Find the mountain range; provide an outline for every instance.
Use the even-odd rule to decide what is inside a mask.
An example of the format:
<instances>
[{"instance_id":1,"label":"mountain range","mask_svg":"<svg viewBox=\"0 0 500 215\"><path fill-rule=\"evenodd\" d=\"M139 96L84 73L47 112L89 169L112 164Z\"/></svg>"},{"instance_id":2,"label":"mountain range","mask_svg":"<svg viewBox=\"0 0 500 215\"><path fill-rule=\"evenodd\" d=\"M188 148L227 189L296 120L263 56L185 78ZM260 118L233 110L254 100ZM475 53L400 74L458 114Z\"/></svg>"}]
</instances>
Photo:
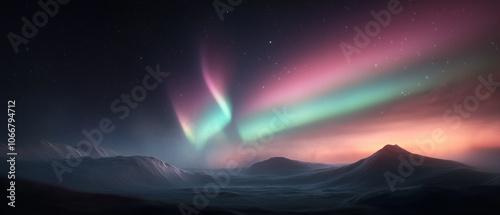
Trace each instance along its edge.
<instances>
[{"instance_id":1,"label":"mountain range","mask_svg":"<svg viewBox=\"0 0 500 215\"><path fill-rule=\"evenodd\" d=\"M478 205L484 204L498 209L500 192L492 192L500 190L500 175L491 173L483 172L458 162L428 157L414 154L396 145L387 145L370 156L348 165L337 165L303 162L280 157L276 157L255 163L237 174L230 174L226 185L217 187L217 195L210 199L209 211L218 211L223 208L251 213L297 213L305 211L318 214L335 211L339 213L346 211L362 213L385 207L392 201L400 201L416 211L421 210L414 205L431 201L427 198L444 198L438 201L465 202L475 199L483 199ZM59 194L75 195L79 192L84 192L91 196L97 193L120 196L127 196L137 200L129 200L134 202L153 201L160 211L180 203L193 204L193 198L196 194L195 190L205 190L208 183L214 185L218 176L213 170L199 171L189 171L180 169L153 157L135 156L117 156L101 148L96 148L96 156L82 157L80 164L64 175L64 179L61 183L54 174L52 162L65 162L61 155L68 152L60 149L72 150L56 144L41 144L42 150L36 155L38 159L21 159L16 162L18 179L37 188L49 187L60 190ZM393 210L387 210L383 213L401 212L404 208L398 208ZM158 206L156 201L169 202L168 206ZM0 167L6 171L8 166L3 162Z\"/></svg>"}]
</instances>

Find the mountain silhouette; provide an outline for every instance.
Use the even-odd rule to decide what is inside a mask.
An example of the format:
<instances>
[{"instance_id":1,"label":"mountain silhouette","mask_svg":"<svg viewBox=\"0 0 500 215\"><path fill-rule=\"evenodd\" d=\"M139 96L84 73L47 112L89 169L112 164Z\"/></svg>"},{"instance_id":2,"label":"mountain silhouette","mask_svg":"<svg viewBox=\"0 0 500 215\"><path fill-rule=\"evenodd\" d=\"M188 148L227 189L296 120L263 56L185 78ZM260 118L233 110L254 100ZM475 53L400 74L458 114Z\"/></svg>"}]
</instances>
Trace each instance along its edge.
<instances>
[{"instance_id":1,"label":"mountain silhouette","mask_svg":"<svg viewBox=\"0 0 500 215\"><path fill-rule=\"evenodd\" d=\"M71 168L71 172L64 172L61 177L63 181L58 180L52 166L53 161L46 161L20 160L15 163L20 170L16 176L20 178L48 184L57 185L76 190L99 192L120 190L151 189L155 187L177 187L185 185L191 185L201 180L206 180L210 177L204 173L186 171L166 163L154 157L138 156L132 156L128 157L122 156L117 156L113 157L97 158L84 157L78 165ZM53 160L63 165L67 165L66 160Z\"/></svg>"},{"instance_id":2,"label":"mountain silhouette","mask_svg":"<svg viewBox=\"0 0 500 215\"><path fill-rule=\"evenodd\" d=\"M242 174L230 176L231 184L249 186L285 185L294 186L306 186L312 189L360 190L381 189L396 189L417 186L437 185L442 186L458 186L492 184L498 184L498 175L479 171L473 168L458 162L433 158L414 154L396 145L387 145L371 155L351 164L340 166L325 164L304 162L281 157L275 157L256 163L245 169ZM196 186L213 181L212 177L210 172L196 172L183 170L152 157L134 156L130 157L117 156L96 158L85 157L77 167L73 168L72 173L66 172L62 183L58 182L50 161L19 160L15 163L19 169L18 177L22 179L51 184L82 191L110 192L114 193L118 190L152 189L159 187L185 187ZM67 160L57 160L63 164ZM398 181L391 186L391 181ZM3 168L8 168L4 163Z\"/></svg>"},{"instance_id":3,"label":"mountain silhouette","mask_svg":"<svg viewBox=\"0 0 500 215\"><path fill-rule=\"evenodd\" d=\"M337 168L333 168L322 171L309 176L306 180L312 181L316 181L323 186L346 186L350 189L358 188L362 189L366 188L381 187L381 188L388 187L390 181L397 179L402 187L422 185L476 185L485 183L494 179L495 174L480 172L473 168L461 163L453 161L438 159L412 153L396 145L387 145L370 156L354 163Z\"/></svg>"},{"instance_id":4,"label":"mountain silhouette","mask_svg":"<svg viewBox=\"0 0 500 215\"><path fill-rule=\"evenodd\" d=\"M112 150L106 149L94 144L90 144L80 147L74 147L64 144L54 143L47 141L39 141L41 142L28 145L22 146L17 147L17 150L22 151L17 157L18 159L35 160L44 160L61 159L65 159L69 156L76 158L76 157L83 158L83 157L100 158L118 156L118 154ZM4 156L7 152L7 145L0 144L0 157Z\"/></svg>"},{"instance_id":5,"label":"mountain silhouette","mask_svg":"<svg viewBox=\"0 0 500 215\"><path fill-rule=\"evenodd\" d=\"M245 172L249 174L269 174L273 175L292 174L300 173L305 171L309 171L313 169L331 167L331 165L318 163L312 163L293 160L287 158L281 157L274 157L257 163L256 163L247 168Z\"/></svg>"},{"instance_id":6,"label":"mountain silhouette","mask_svg":"<svg viewBox=\"0 0 500 215\"><path fill-rule=\"evenodd\" d=\"M409 154L411 153L402 148L396 144L394 145L387 144L382 148L373 154Z\"/></svg>"},{"instance_id":7,"label":"mountain silhouette","mask_svg":"<svg viewBox=\"0 0 500 215\"><path fill-rule=\"evenodd\" d=\"M486 206L497 205L492 199L497 199L500 182L500 175L482 172L461 163L414 154L396 145L386 145L371 155L351 164L341 166L304 162L281 157L275 157L255 163L240 173L230 173L223 170L192 171L182 170L153 157L136 156L126 157L122 156L106 157L83 157L79 165L72 167L72 171L64 173L64 181L58 181L51 165L54 160L66 165L66 159L46 160L16 160L16 179L34 182L43 189L53 190L50 185L73 190L65 195L77 195L73 191L113 194L166 202L187 204L205 196L211 196L209 208L258 208L263 210L278 211L288 210L301 211L312 208L322 208L329 211L325 214L372 214L373 209L381 210L389 208L395 211L406 211L405 207L420 210L422 203L433 208L435 201L452 202L444 206L443 210L454 209L458 206L475 200L477 206L486 202ZM0 164L0 170L7 172L8 166L6 161ZM254 214L272 214L255 210ZM394 208L394 201L404 206ZM354 209L351 213L344 213L347 208ZM339 210L342 205L347 207Z\"/></svg>"}]
</instances>

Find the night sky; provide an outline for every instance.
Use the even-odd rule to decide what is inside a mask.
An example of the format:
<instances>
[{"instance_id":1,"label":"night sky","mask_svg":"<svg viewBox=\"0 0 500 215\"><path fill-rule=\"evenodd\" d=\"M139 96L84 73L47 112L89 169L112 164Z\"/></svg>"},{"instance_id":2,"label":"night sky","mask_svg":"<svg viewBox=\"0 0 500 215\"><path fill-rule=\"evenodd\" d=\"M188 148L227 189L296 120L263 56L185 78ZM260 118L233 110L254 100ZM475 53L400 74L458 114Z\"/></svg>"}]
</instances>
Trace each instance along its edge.
<instances>
[{"instance_id":1,"label":"night sky","mask_svg":"<svg viewBox=\"0 0 500 215\"><path fill-rule=\"evenodd\" d=\"M221 5L232 8L220 17L211 1L70 1L66 4L58 4L58 9L28 42L14 45L19 49L17 53L9 40L10 32L22 37L23 17L32 22L34 14L43 9L34 1L5 1L0 10L2 35L0 64L3 71L2 83L5 100L16 99L16 125L17 145L25 147L34 147L42 140L74 146L85 137L81 131L98 128L100 119L109 118L115 127L114 131L104 135L101 146L125 155L144 155L157 157L168 163L181 167L220 167L228 158L247 159L240 150L252 147L258 159L281 156L304 161L330 163L348 163L368 155L387 144L397 144L412 151L429 156L467 161L474 160L475 153L499 151L500 109L500 92L493 86L484 84L489 78L500 83L500 24L498 20L499 3L495 1L419 1L415 0L385 1L244 1L233 6L223 0ZM420 143L438 135L442 139L433 150L425 150ZM122 98L134 91L138 98L135 108L126 105ZM145 76L149 76L147 83L156 87L141 94ZM159 69L164 76L159 83L150 75ZM369 40L354 40L359 31ZM383 14L381 10L390 11L390 21ZM378 14L382 21L376 19L371 11ZM112 104L119 99L114 111Z\"/></svg>"}]
</instances>

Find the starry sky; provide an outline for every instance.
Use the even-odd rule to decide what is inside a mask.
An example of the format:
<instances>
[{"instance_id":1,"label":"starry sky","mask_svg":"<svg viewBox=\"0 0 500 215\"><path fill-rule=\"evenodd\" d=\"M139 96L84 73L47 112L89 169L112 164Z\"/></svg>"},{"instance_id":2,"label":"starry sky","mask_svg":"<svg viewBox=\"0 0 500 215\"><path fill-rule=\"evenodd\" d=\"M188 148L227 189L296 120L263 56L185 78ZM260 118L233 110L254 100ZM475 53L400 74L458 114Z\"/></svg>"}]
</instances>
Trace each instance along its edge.
<instances>
[{"instance_id":1,"label":"starry sky","mask_svg":"<svg viewBox=\"0 0 500 215\"><path fill-rule=\"evenodd\" d=\"M23 16L33 23L34 14L44 9L34 1L6 2L0 10L1 31L5 36L1 45L2 84L6 99L15 99L17 103L17 140L19 145L29 146L45 140L74 146L85 137L81 131L98 128L100 119L109 118L115 127L114 131L103 136L102 146L125 155L143 155L157 157L168 163L184 168L224 167L228 160L235 160L243 166L249 161L278 156L304 161L330 163L349 163L369 155L387 144L397 144L415 153L472 163L483 163L499 157L500 97L495 81L500 82L500 24L498 20L499 3L492 1L441 0L437 1L402 0L364 1L219 1L73 1L58 5L58 12L47 17L47 21L27 42L16 45L17 53L8 36L10 32L23 37ZM149 73L147 67L169 74L155 88L137 94L134 107L128 106L127 114L112 108L115 99L123 106L122 96L131 95Z\"/></svg>"}]
</instances>

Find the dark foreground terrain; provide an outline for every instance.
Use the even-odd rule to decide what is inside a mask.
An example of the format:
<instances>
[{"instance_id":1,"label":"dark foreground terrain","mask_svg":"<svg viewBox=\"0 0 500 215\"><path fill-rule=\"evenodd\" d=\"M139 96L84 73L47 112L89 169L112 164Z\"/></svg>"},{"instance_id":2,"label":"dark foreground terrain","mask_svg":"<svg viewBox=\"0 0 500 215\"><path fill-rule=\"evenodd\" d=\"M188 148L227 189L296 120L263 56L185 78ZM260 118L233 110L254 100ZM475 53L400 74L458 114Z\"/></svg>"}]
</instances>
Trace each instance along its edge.
<instances>
[{"instance_id":1,"label":"dark foreground terrain","mask_svg":"<svg viewBox=\"0 0 500 215\"><path fill-rule=\"evenodd\" d=\"M116 156L92 158L84 158L81 165L70 174L66 174L62 183L58 182L50 165L50 160L17 160L16 201L15 208L7 206L7 198L2 198L2 214L213 214L398 214L500 214L500 178L498 174L486 173L460 163L415 155L397 146L388 145L370 156L352 164L340 166L302 162L283 158L272 158L255 164L223 179L224 185L212 189L212 193L201 193L207 200L206 205L194 204L194 199L207 185L214 184L217 174L212 171L186 171L164 163L157 159L148 157L130 157ZM386 177L387 171L402 180L390 187ZM403 168L401 173L401 157L413 162L411 170ZM2 183L4 187L9 187L4 177ZM179 204L184 204L184 210L179 210ZM2 164L2 169L8 167Z\"/></svg>"},{"instance_id":2,"label":"dark foreground terrain","mask_svg":"<svg viewBox=\"0 0 500 215\"><path fill-rule=\"evenodd\" d=\"M393 192L368 193L336 209L325 210L315 209L306 212L266 211L257 207L237 210L230 210L207 207L198 214L324 214L498 214L500 210L500 186L476 186L459 189L451 189L436 187L423 187ZM17 181L16 208L7 207L6 203L2 203L2 214L118 214L181 214L177 205L156 201L151 201L113 195L84 193L32 182ZM7 184L7 180L2 180L2 184Z\"/></svg>"}]
</instances>

